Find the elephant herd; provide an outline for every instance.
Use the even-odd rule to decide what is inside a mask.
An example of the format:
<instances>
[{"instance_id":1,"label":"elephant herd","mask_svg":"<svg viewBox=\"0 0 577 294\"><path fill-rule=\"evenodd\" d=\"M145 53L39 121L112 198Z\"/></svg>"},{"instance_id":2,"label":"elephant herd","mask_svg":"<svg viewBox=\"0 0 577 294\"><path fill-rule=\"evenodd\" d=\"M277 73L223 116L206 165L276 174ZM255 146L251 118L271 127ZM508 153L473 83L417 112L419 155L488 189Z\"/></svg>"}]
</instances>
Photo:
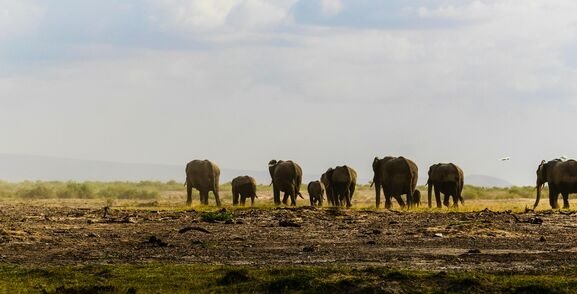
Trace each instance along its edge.
<instances>
[{"instance_id":1,"label":"elephant herd","mask_svg":"<svg viewBox=\"0 0 577 294\"><path fill-rule=\"evenodd\" d=\"M371 185L375 187L376 208L380 208L381 200L381 191L384 196L385 208L391 209L393 197L400 206L409 208L421 206L421 192L416 189L418 177L418 166L412 161L402 156L396 157L388 156L380 159L375 157L372 164L374 174ZM351 167L344 165L328 169L318 180L308 183L307 190L311 206L323 206L325 198L330 206L350 208L357 183L357 172ZM539 204L542 189L545 184L549 184L549 198L551 207L556 210L559 193L563 196L564 208L569 208L568 194L577 192L577 161L556 159L547 162L543 161L538 165L536 186L537 192L534 208ZM462 193L464 185L464 174L462 169L453 163L439 163L429 166L427 184L428 188L428 208L433 207L432 196L434 192L437 209L451 204L451 197L453 207L458 207L459 203L464 204L464 199ZM271 160L268 165L273 191L274 205L287 205L290 197L290 205L295 206L297 197L304 198L300 191L303 173L301 168L297 163L290 160ZM187 206L192 204L192 188L197 189L200 193L200 202L204 205L208 205L208 195L211 190L214 194L216 203L220 207L219 184L220 170L218 166L209 160L193 160L186 165ZM240 176L233 179L231 183L232 187L233 205L245 205L246 199L250 197L252 206L257 196L255 179L249 176ZM406 195L406 202L401 196ZM441 202L441 193L444 197Z\"/></svg>"}]
</instances>

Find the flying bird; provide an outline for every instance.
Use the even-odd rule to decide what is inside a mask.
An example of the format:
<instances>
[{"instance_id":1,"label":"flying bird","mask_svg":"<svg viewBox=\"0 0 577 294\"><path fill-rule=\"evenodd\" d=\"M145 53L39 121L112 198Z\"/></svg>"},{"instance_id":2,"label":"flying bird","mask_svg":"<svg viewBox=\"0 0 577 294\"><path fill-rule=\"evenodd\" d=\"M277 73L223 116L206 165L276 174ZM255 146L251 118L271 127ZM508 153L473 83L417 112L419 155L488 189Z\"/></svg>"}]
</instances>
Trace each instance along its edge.
<instances>
[{"instance_id":1,"label":"flying bird","mask_svg":"<svg viewBox=\"0 0 577 294\"><path fill-rule=\"evenodd\" d=\"M569 158L567 156L563 155L559 157L561 158L560 159L564 161L565 161Z\"/></svg>"},{"instance_id":2,"label":"flying bird","mask_svg":"<svg viewBox=\"0 0 577 294\"><path fill-rule=\"evenodd\" d=\"M510 160L510 157L503 157L498 160L502 161L506 161Z\"/></svg>"}]
</instances>

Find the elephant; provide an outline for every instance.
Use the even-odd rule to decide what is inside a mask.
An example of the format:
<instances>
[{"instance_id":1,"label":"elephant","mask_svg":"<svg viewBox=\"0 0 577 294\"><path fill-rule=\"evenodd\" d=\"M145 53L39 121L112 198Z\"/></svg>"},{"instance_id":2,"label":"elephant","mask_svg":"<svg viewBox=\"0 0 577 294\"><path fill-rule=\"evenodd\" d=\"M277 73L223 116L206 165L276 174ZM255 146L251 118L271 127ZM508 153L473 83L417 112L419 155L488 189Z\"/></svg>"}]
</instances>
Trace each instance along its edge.
<instances>
[{"instance_id":1,"label":"elephant","mask_svg":"<svg viewBox=\"0 0 577 294\"><path fill-rule=\"evenodd\" d=\"M300 188L302 181L302 169L298 164L292 161L271 160L268 165L269 171L272 181L274 197L274 202L277 206L281 204L280 197L280 192L284 192L284 195L282 203L286 205L288 197L290 196L292 206L296 206L296 196L299 196L304 199L300 192Z\"/></svg>"},{"instance_id":2,"label":"elephant","mask_svg":"<svg viewBox=\"0 0 577 294\"><path fill-rule=\"evenodd\" d=\"M308 183L307 189L309 194L310 202L311 206L317 206L322 207L323 205L323 197L325 190L323 183L317 180L318 181L312 181Z\"/></svg>"},{"instance_id":3,"label":"elephant","mask_svg":"<svg viewBox=\"0 0 577 294\"><path fill-rule=\"evenodd\" d=\"M330 206L335 206L335 202L333 198L332 186L330 184L329 177L328 179L328 174L332 173L333 169L334 168L329 168L326 172L321 175L321 183L324 185L325 189L325 193L327 197L327 200Z\"/></svg>"},{"instance_id":4,"label":"elephant","mask_svg":"<svg viewBox=\"0 0 577 294\"><path fill-rule=\"evenodd\" d=\"M381 159L375 157L372 164L374 173L373 182L370 186L375 185L376 197L376 207L380 207L380 194L382 188L385 198L385 208L390 209L392 205L391 197L395 198L401 207L405 208L405 204L401 197L402 194L407 194L407 204L408 208L413 207L414 201L417 195L415 194L418 177L418 167L414 162L401 156L397 157L388 156ZM420 191L419 196L420 199Z\"/></svg>"},{"instance_id":5,"label":"elephant","mask_svg":"<svg viewBox=\"0 0 577 294\"><path fill-rule=\"evenodd\" d=\"M233 204L235 206L239 204L239 197L240 199L240 205L243 206L245 205L246 198L251 197L251 206L255 206L254 205L255 198L258 198L256 194L256 182L254 178L247 175L243 176L239 176L233 179L231 183L232 188Z\"/></svg>"},{"instance_id":6,"label":"elephant","mask_svg":"<svg viewBox=\"0 0 577 294\"><path fill-rule=\"evenodd\" d=\"M549 187L549 198L550 204L553 209L558 209L558 198L559 194L562 194L564 203L562 208L567 209L570 207L568 197L572 193L577 193L577 161L571 159L564 161L560 159L555 159L548 162L542 161L538 167L537 172L537 179L536 184L537 194L534 209L538 206L540 200L542 187L547 183Z\"/></svg>"},{"instance_id":7,"label":"elephant","mask_svg":"<svg viewBox=\"0 0 577 294\"><path fill-rule=\"evenodd\" d=\"M199 190L201 204L208 205L208 194L210 190L214 193L217 206L221 207L221 202L219 196L219 185L220 169L216 164L208 160L193 160L188 163L185 170L186 174L187 204L188 206L192 205L192 188Z\"/></svg>"},{"instance_id":8,"label":"elephant","mask_svg":"<svg viewBox=\"0 0 577 294\"><path fill-rule=\"evenodd\" d=\"M419 190L415 189L415 193L414 191L412 200L414 204L416 207L420 207L421 203L421 194Z\"/></svg>"},{"instance_id":9,"label":"elephant","mask_svg":"<svg viewBox=\"0 0 577 294\"><path fill-rule=\"evenodd\" d=\"M452 195L453 199L453 206L458 207L459 200L464 205L464 200L462 195L462 191L464 186L464 175L462 169L453 163L438 163L430 166L428 173L428 178L427 182L428 188L428 207L432 208L432 191L434 190L437 208L442 208L440 194L444 194L443 204L449 208L449 200Z\"/></svg>"},{"instance_id":10,"label":"elephant","mask_svg":"<svg viewBox=\"0 0 577 294\"><path fill-rule=\"evenodd\" d=\"M356 187L357 177L356 171L352 168L345 165L343 166L338 166L333 169L329 169L327 172L327 178L329 182L329 186L331 187L331 197L335 206L342 206L346 205L349 209L352 205L351 201Z\"/></svg>"}]
</instances>

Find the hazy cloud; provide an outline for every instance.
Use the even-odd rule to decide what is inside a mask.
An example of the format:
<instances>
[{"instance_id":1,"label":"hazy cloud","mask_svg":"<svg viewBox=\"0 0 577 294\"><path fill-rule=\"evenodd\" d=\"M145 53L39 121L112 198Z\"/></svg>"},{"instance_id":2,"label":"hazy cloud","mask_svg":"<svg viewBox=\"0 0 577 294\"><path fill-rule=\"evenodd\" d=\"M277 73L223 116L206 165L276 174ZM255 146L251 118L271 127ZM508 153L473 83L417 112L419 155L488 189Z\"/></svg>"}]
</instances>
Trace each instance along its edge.
<instances>
[{"instance_id":1,"label":"hazy cloud","mask_svg":"<svg viewBox=\"0 0 577 294\"><path fill-rule=\"evenodd\" d=\"M498 176L517 184L531 184L537 162L564 154L571 156L571 147L577 140L567 135L574 130L577 88L577 69L573 52L577 45L577 3L570 1L403 1L333 0L271 1L251 0L186 1L170 0L81 2L68 0L5 1L10 19L0 12L0 37L13 40L0 48L0 127L4 138L0 153L18 153L133 162L181 163L194 158L212 158L224 167L240 169L262 169L271 158L290 158L300 161L307 173L317 174L328 166L347 163L357 168L360 176L368 179L373 156L405 155L414 159L424 171L432 163L455 160L466 172ZM495 160L505 155L513 157L506 164ZM3 24L13 24L8 32Z\"/></svg>"}]
</instances>

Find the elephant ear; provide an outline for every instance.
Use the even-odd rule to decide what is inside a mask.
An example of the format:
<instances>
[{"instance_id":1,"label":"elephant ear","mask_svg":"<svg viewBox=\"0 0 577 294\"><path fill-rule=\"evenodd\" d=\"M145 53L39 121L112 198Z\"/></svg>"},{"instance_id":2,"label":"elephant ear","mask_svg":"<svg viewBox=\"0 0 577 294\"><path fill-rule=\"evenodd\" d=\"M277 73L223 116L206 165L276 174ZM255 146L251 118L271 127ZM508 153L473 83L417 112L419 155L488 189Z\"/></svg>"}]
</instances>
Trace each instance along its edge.
<instances>
[{"instance_id":1,"label":"elephant ear","mask_svg":"<svg viewBox=\"0 0 577 294\"><path fill-rule=\"evenodd\" d=\"M274 177L274 169L275 171L277 164L278 166L278 162L275 160L271 160L270 162L269 160L268 166L269 172L272 180Z\"/></svg>"},{"instance_id":2,"label":"elephant ear","mask_svg":"<svg viewBox=\"0 0 577 294\"><path fill-rule=\"evenodd\" d=\"M373 171L376 173L378 171L378 167L379 159L378 157L375 157L372 164Z\"/></svg>"},{"instance_id":3,"label":"elephant ear","mask_svg":"<svg viewBox=\"0 0 577 294\"><path fill-rule=\"evenodd\" d=\"M548 180L547 177L548 170L549 166L549 163L544 160L542 160L538 168L537 173L537 177L543 185Z\"/></svg>"}]
</instances>

